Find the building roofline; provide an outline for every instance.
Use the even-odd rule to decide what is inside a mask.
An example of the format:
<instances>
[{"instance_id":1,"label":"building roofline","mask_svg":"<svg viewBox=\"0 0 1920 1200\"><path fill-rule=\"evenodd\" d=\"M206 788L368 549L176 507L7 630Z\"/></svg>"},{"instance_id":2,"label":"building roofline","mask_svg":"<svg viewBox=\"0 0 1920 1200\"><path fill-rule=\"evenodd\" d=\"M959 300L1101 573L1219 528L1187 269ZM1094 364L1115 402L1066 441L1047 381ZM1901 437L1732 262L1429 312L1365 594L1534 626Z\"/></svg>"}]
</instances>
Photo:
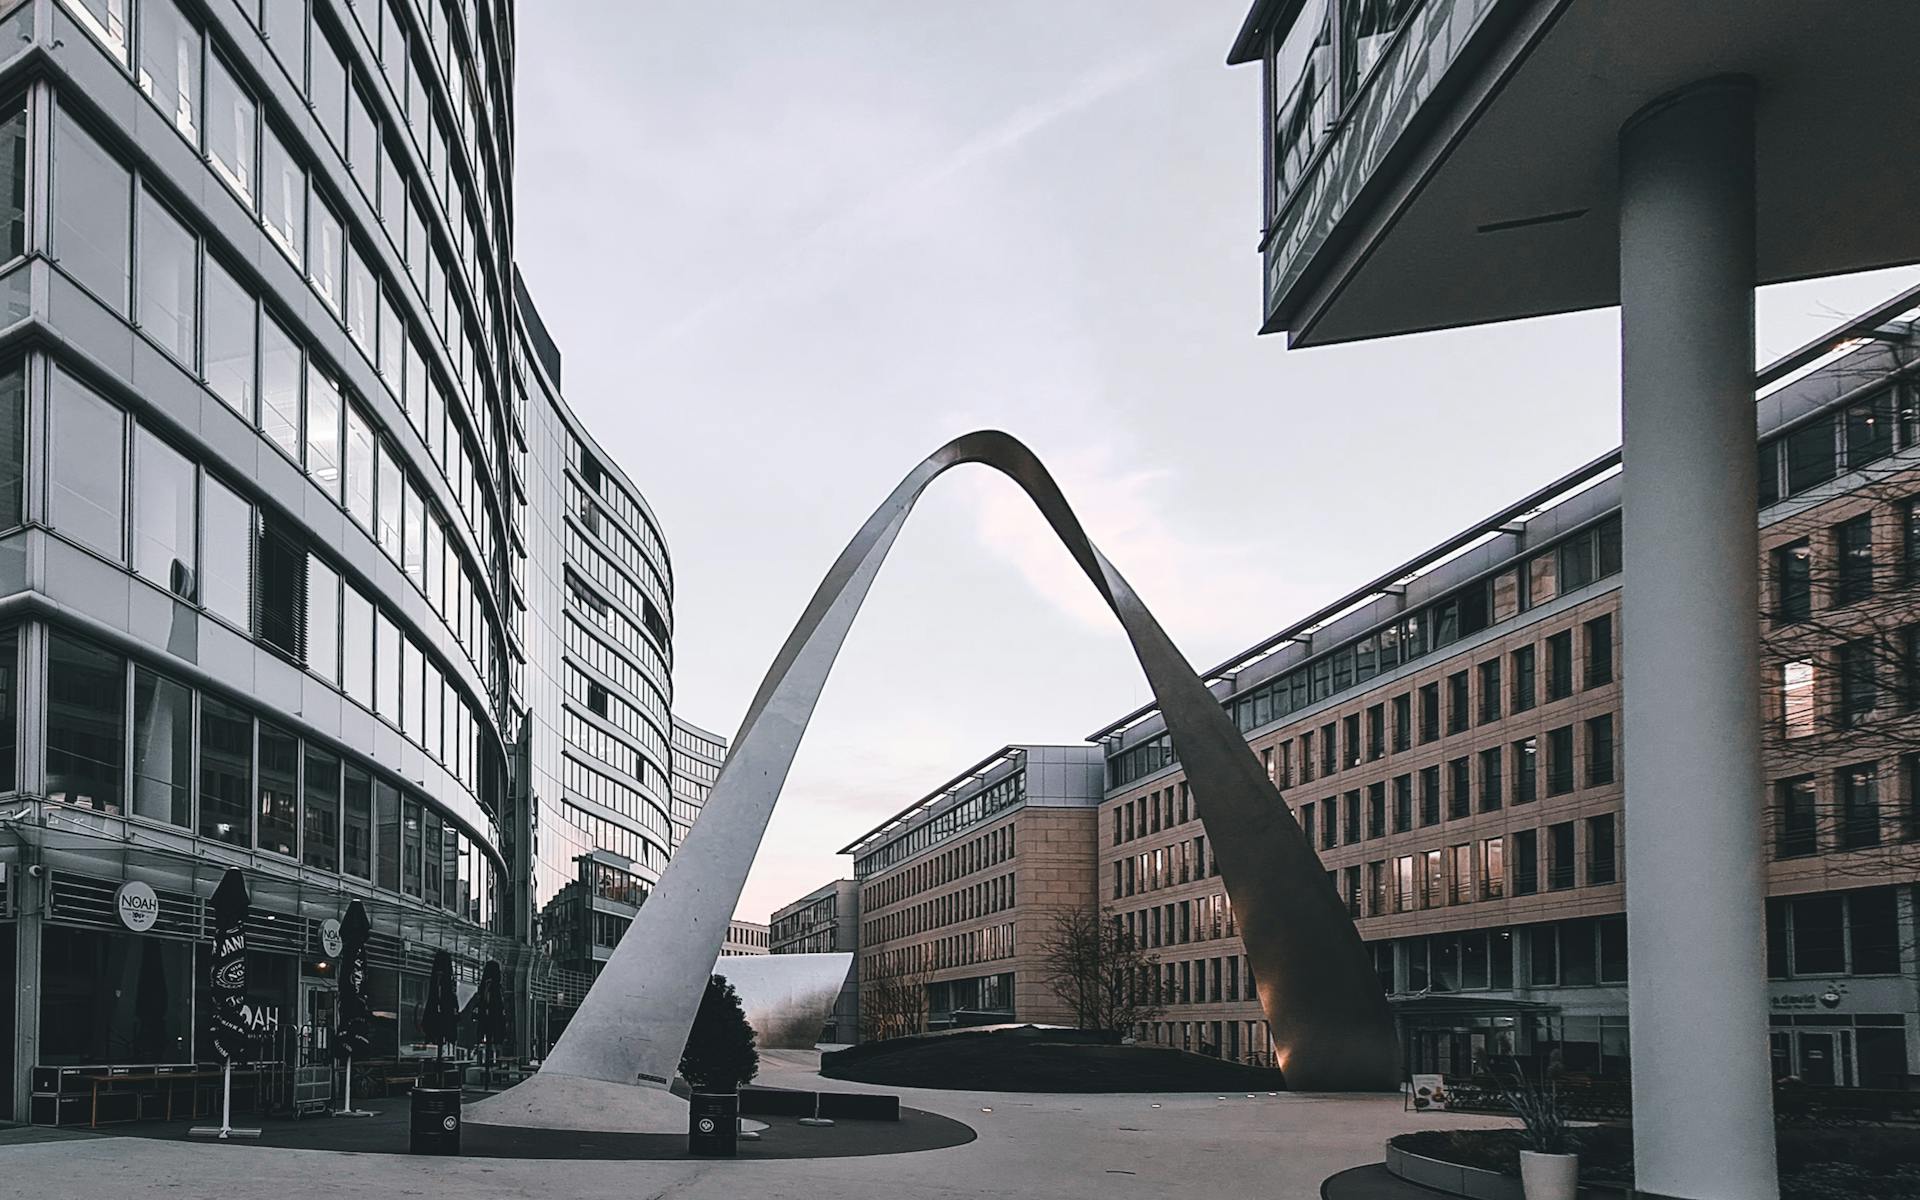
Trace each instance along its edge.
<instances>
[{"instance_id":1,"label":"building roofline","mask_svg":"<svg viewBox=\"0 0 1920 1200\"><path fill-rule=\"evenodd\" d=\"M1299 8L1303 0L1254 0L1229 50L1226 60L1227 65L1239 65L1256 60L1261 57L1260 43L1270 29L1269 19L1286 7Z\"/></svg>"},{"instance_id":2,"label":"building roofline","mask_svg":"<svg viewBox=\"0 0 1920 1200\"><path fill-rule=\"evenodd\" d=\"M915 817L948 798L959 785L983 774L991 767L1017 753L1023 754L1033 747L1027 744L1009 744L982 759L969 768L959 773L937 788L905 807L840 850L838 854L854 854L881 835L904 831Z\"/></svg>"}]
</instances>

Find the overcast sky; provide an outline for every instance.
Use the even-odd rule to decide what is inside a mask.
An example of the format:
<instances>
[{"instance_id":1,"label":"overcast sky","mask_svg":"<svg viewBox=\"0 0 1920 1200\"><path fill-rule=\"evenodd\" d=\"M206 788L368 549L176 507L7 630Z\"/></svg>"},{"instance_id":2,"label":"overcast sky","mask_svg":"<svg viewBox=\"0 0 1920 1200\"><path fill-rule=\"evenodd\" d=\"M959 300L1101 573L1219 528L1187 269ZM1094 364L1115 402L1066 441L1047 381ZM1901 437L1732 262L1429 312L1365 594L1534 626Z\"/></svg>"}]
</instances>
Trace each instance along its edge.
<instances>
[{"instance_id":1,"label":"overcast sky","mask_svg":"<svg viewBox=\"0 0 1920 1200\"><path fill-rule=\"evenodd\" d=\"M521 9L518 73L517 258L563 356L566 397L645 493L663 522L675 572L675 708L694 722L730 736L771 658L843 544L907 469L951 436L995 426L1026 440L1052 468L1089 531L1201 669L1618 443L1617 315L1611 311L1299 352L1259 335L1259 68L1222 65L1248 0L978 0L962 5L875 0L546 0ZM980 469L961 469L930 492L897 544L829 683L738 911L753 920L852 867L836 850L1008 742L1077 741L1149 696L1118 630L1017 490ZM1885 273L1769 290L1760 297L1761 357L1782 353L1916 278Z\"/></svg>"}]
</instances>

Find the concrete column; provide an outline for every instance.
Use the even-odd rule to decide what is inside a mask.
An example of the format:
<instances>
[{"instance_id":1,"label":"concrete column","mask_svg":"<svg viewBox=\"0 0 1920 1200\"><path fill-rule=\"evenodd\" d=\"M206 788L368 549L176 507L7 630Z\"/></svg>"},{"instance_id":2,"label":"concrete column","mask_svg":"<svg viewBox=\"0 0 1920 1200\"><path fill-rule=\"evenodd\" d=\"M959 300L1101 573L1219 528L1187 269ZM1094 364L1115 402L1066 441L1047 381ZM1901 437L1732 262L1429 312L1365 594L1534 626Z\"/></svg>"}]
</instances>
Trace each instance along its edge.
<instances>
[{"instance_id":1,"label":"concrete column","mask_svg":"<svg viewBox=\"0 0 1920 1200\"><path fill-rule=\"evenodd\" d=\"M1627 897L1636 1174L1643 1195L1698 1200L1760 1200L1777 1196L1764 957L1763 783L1760 750L1753 294L1755 282L1753 95L1749 81L1706 81L1656 101L1629 121L1620 136L1620 215L1625 477L1623 482Z\"/></svg>"}]
</instances>

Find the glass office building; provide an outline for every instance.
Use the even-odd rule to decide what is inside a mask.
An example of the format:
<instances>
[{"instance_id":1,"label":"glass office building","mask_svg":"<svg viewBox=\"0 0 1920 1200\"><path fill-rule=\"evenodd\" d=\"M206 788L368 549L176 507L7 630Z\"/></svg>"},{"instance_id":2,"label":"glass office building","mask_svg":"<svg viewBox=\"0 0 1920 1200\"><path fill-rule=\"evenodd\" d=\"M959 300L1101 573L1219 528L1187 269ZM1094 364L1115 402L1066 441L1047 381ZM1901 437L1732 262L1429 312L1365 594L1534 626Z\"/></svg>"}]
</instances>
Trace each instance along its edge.
<instances>
[{"instance_id":1,"label":"glass office building","mask_svg":"<svg viewBox=\"0 0 1920 1200\"><path fill-rule=\"evenodd\" d=\"M412 1020L434 952L451 951L463 1000L489 958L503 962L519 1006L542 976L535 913L597 845L629 856L653 877L666 861L670 587L664 546L643 502L557 399L557 355L514 283L512 247L512 6L503 0L18 0L0 12L0 631L0 1081L0 1118L72 1121L90 1076L118 1070L102 1120L185 1100L195 1066L215 1059L204 1025L210 892L228 867L242 869L251 888L250 987L265 1070L240 1085L272 1105L296 1066L328 1061L338 917L353 898L368 909L376 1042L365 1076L405 1078L421 1046Z\"/></svg>"}]
</instances>

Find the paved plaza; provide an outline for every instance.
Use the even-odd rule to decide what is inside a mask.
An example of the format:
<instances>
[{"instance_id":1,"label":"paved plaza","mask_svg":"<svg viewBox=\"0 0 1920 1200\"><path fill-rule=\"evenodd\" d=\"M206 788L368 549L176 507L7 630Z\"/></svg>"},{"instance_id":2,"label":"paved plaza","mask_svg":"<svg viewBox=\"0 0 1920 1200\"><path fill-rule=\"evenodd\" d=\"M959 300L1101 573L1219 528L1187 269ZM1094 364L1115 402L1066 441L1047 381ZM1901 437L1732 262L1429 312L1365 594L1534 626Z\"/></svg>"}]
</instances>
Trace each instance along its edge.
<instances>
[{"instance_id":1,"label":"paved plaza","mask_svg":"<svg viewBox=\"0 0 1920 1200\"><path fill-rule=\"evenodd\" d=\"M94 1200L98 1197L269 1197L273 1200L441 1195L473 1198L543 1196L735 1200L739 1197L1157 1197L1182 1194L1199 1184L1211 1194L1312 1199L1325 1178L1347 1167L1379 1160L1384 1138L1409 1128L1501 1126L1497 1118L1405 1113L1397 1096L1079 1095L964 1093L891 1088L906 1105L965 1122L978 1132L973 1142L944 1149L886 1156L745 1161L523 1161L499 1158L431 1158L294 1149L20 1129L0 1134L0 1174L7 1192L49 1200ZM767 1052L760 1082L773 1086L861 1090L815 1074L816 1055ZM802 1139L815 1133L778 1119L766 1139Z\"/></svg>"}]
</instances>

